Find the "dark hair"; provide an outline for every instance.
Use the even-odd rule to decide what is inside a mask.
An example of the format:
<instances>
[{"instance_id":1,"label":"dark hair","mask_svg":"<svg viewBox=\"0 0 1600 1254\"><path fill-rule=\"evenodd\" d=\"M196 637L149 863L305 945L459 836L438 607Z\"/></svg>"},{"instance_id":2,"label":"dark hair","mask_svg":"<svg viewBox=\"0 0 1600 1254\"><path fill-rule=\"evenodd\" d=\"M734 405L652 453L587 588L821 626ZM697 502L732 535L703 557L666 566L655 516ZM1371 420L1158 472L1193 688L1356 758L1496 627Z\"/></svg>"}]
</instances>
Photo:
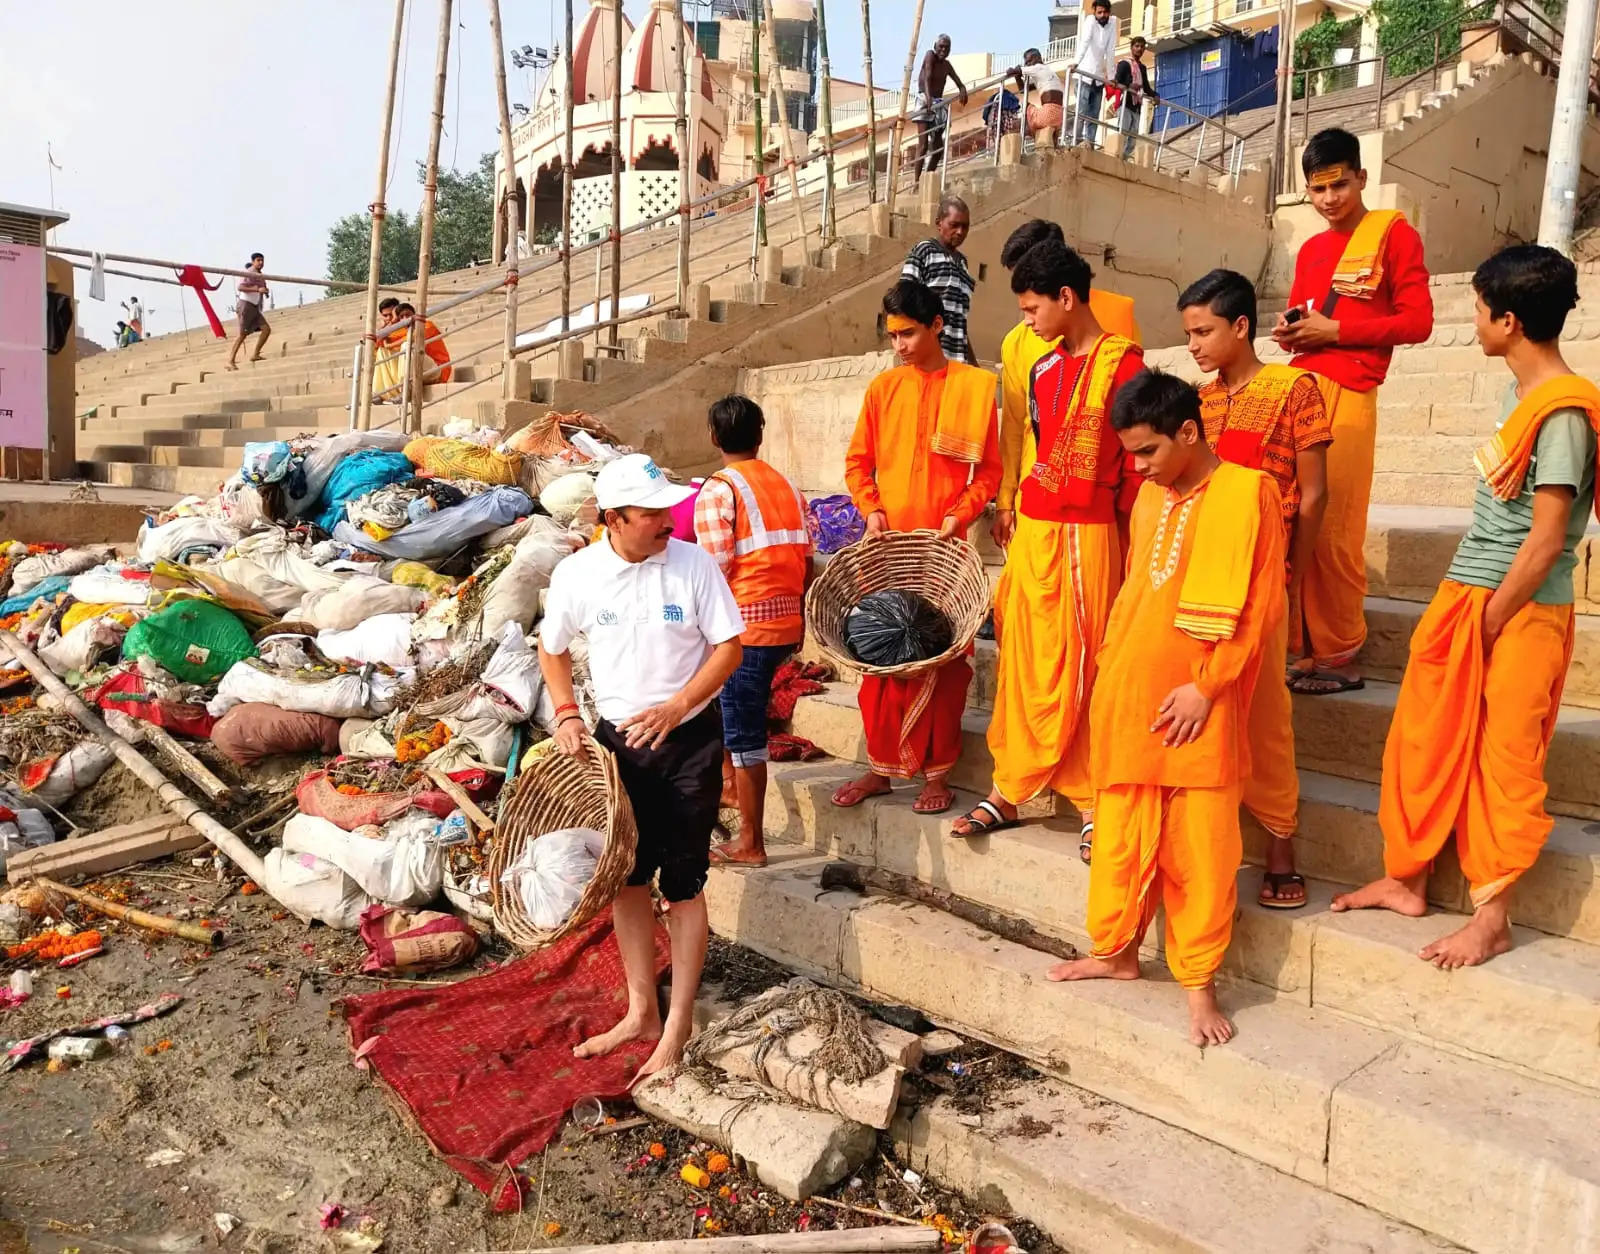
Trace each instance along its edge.
<instances>
[{"instance_id":1,"label":"dark hair","mask_svg":"<svg viewBox=\"0 0 1600 1254\"><path fill-rule=\"evenodd\" d=\"M1577 270L1573 262L1552 248L1535 244L1518 244L1503 249L1480 264L1472 277L1472 287L1496 320L1508 313L1515 315L1527 339L1543 344L1559 339L1567 316L1579 299Z\"/></svg>"},{"instance_id":2,"label":"dark hair","mask_svg":"<svg viewBox=\"0 0 1600 1254\"><path fill-rule=\"evenodd\" d=\"M1326 128L1312 137L1302 154L1302 172L1307 179L1316 170L1340 164L1347 165L1355 172L1363 167L1359 139L1348 131L1338 128Z\"/></svg>"},{"instance_id":3,"label":"dark hair","mask_svg":"<svg viewBox=\"0 0 1600 1254\"><path fill-rule=\"evenodd\" d=\"M1103 7L1109 10L1112 8L1112 0L1093 0L1091 7L1091 11L1095 9Z\"/></svg>"},{"instance_id":4,"label":"dark hair","mask_svg":"<svg viewBox=\"0 0 1600 1254\"><path fill-rule=\"evenodd\" d=\"M735 454L754 452L761 446L764 430L764 415L760 406L747 395L733 393L718 400L709 407L708 422L715 445L724 453Z\"/></svg>"},{"instance_id":5,"label":"dark hair","mask_svg":"<svg viewBox=\"0 0 1600 1254\"><path fill-rule=\"evenodd\" d=\"M408 302L399 302L396 307L396 313L405 316L414 316L416 312L414 305Z\"/></svg>"},{"instance_id":6,"label":"dark hair","mask_svg":"<svg viewBox=\"0 0 1600 1254\"><path fill-rule=\"evenodd\" d=\"M1144 369L1117 390L1111 413L1112 427L1119 432L1141 425L1148 425L1160 435L1175 439L1185 422L1193 421L1197 428L1203 430L1199 395L1193 385L1178 377L1158 370Z\"/></svg>"},{"instance_id":7,"label":"dark hair","mask_svg":"<svg viewBox=\"0 0 1600 1254\"><path fill-rule=\"evenodd\" d=\"M250 261L254 262L255 261L260 260L264 262L264 254L257 252L253 252L250 257Z\"/></svg>"},{"instance_id":8,"label":"dark hair","mask_svg":"<svg viewBox=\"0 0 1600 1254\"><path fill-rule=\"evenodd\" d=\"M1003 246L1000 258L1002 266L1008 270L1013 270L1024 255L1036 245L1048 240L1065 245L1064 232L1058 224L1044 219L1032 219L1017 227L1008 237Z\"/></svg>"},{"instance_id":9,"label":"dark hair","mask_svg":"<svg viewBox=\"0 0 1600 1254\"><path fill-rule=\"evenodd\" d=\"M398 307L400 303L397 298L387 297L380 301L378 306L379 312Z\"/></svg>"},{"instance_id":10,"label":"dark hair","mask_svg":"<svg viewBox=\"0 0 1600 1254\"><path fill-rule=\"evenodd\" d=\"M1248 318L1248 332L1250 339L1254 340L1257 330L1257 299L1254 287L1244 275L1225 268L1216 268L1197 280L1182 292L1177 301L1177 308L1180 312L1191 307L1204 306L1231 324L1241 317Z\"/></svg>"},{"instance_id":11,"label":"dark hair","mask_svg":"<svg viewBox=\"0 0 1600 1254\"><path fill-rule=\"evenodd\" d=\"M1072 248L1054 240L1046 240L1027 251L1013 268L1011 287L1014 294L1029 292L1057 298L1062 289L1071 289L1080 301L1088 301L1092 272L1087 262Z\"/></svg>"},{"instance_id":12,"label":"dark hair","mask_svg":"<svg viewBox=\"0 0 1600 1254\"><path fill-rule=\"evenodd\" d=\"M1030 56L1038 56L1042 59L1042 55L1037 47L1029 47L1023 52L1024 60Z\"/></svg>"},{"instance_id":13,"label":"dark hair","mask_svg":"<svg viewBox=\"0 0 1600 1254\"><path fill-rule=\"evenodd\" d=\"M885 293L882 303L882 310L885 315L896 315L909 318L924 326L931 328L935 320L943 317L944 309L941 299L934 291L922 282L911 279L901 279Z\"/></svg>"}]
</instances>

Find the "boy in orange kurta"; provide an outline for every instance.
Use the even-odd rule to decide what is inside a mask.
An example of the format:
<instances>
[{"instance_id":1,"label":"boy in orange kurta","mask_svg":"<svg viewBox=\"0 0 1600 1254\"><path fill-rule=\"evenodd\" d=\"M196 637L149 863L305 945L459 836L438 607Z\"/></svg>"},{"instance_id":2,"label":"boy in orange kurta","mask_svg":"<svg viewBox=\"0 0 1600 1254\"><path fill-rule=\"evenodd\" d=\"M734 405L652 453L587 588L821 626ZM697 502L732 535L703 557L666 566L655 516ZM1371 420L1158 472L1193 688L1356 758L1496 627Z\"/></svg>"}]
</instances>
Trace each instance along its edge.
<instances>
[{"instance_id":1,"label":"boy in orange kurta","mask_svg":"<svg viewBox=\"0 0 1600 1254\"><path fill-rule=\"evenodd\" d=\"M1220 460L1205 441L1198 396L1190 384L1149 370L1119 391L1111 421L1145 482L1131 514L1129 571L1113 607L1090 711L1097 836L1091 864L1088 921L1093 956L1056 965L1050 979L1139 978L1138 947L1158 905L1165 907L1167 964L1187 994L1193 1044L1225 1044L1234 1030L1217 1003L1214 978L1231 938L1242 849L1238 814L1243 781L1249 776L1248 713L1263 655L1285 612L1284 541L1279 493L1270 475Z\"/></svg>"},{"instance_id":2,"label":"boy in orange kurta","mask_svg":"<svg viewBox=\"0 0 1600 1254\"><path fill-rule=\"evenodd\" d=\"M939 338L943 322L941 300L929 287L914 280L901 280L883 297L888 332L901 365L876 377L868 387L846 459L845 478L855 504L866 520L868 540L889 531L936 530L942 537L962 537L993 496L1000 477L994 374L945 358ZM972 669L964 657L908 677L865 676L859 693L870 771L834 792L833 804L852 808L871 796L891 791L891 779L924 775L925 785L913 806L920 813L941 813L953 804L954 794L945 780L960 754L962 714Z\"/></svg>"},{"instance_id":3,"label":"boy in orange kurta","mask_svg":"<svg viewBox=\"0 0 1600 1254\"><path fill-rule=\"evenodd\" d=\"M1486 355L1504 357L1514 377L1497 432L1474 456L1484 480L1477 489L1470 524L1443 582L1415 631L1384 754L1379 811L1386 877L1333 900L1334 911L1380 906L1411 917L1425 914L1428 870L1453 830L1461 869L1470 886L1474 915L1461 929L1422 948L1419 956L1444 970L1479 964L1512 948L1508 891L1537 858L1551 830L1543 771L1574 643L1573 568L1595 498L1600 388L1570 372L1558 343L1566 316L1579 299L1574 263L1547 247L1519 244L1487 260L1474 274L1477 337Z\"/></svg>"}]
</instances>

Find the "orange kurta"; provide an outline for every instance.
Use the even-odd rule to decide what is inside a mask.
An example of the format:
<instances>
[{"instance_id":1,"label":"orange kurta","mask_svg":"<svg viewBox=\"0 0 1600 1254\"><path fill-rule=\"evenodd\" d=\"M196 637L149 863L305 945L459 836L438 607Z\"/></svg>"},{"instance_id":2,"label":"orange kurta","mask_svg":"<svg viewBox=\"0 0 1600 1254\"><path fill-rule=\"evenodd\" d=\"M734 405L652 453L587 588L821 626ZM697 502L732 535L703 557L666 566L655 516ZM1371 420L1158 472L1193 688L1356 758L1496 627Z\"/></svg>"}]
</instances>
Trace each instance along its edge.
<instances>
[{"instance_id":1,"label":"orange kurta","mask_svg":"<svg viewBox=\"0 0 1600 1254\"><path fill-rule=\"evenodd\" d=\"M1286 546L1292 548L1300 499L1297 463L1299 453L1329 444L1332 434L1315 375L1291 367L1267 365L1233 397L1217 379L1201 386L1202 414L1207 440L1223 459L1268 472L1278 487L1282 504ZM1297 831L1299 786L1292 721L1292 700L1287 686L1278 680L1286 666L1290 615L1286 615L1267 639L1247 726L1253 768L1243 787L1244 806L1274 836L1289 838Z\"/></svg>"},{"instance_id":2,"label":"orange kurta","mask_svg":"<svg viewBox=\"0 0 1600 1254\"><path fill-rule=\"evenodd\" d=\"M1312 657L1319 666L1340 667L1353 660L1367 638L1364 610L1367 582L1364 548L1374 468L1378 409L1378 391L1354 392L1323 376L1317 376L1333 437L1327 456L1327 500L1323 522L1310 564L1304 574L1297 613L1302 635L1288 642L1294 655Z\"/></svg>"},{"instance_id":3,"label":"orange kurta","mask_svg":"<svg viewBox=\"0 0 1600 1254\"><path fill-rule=\"evenodd\" d=\"M892 530L938 529L950 514L958 518L962 536L993 496L1001 474L992 377L987 393L987 437L976 463L932 451L948 377L976 369L954 362L934 373L903 365L876 377L869 386L846 458L845 477L854 502L864 517L882 509ZM905 678L865 676L859 694L870 766L878 773L904 779L921 772L932 781L947 775L959 755L962 713L972 670L964 658Z\"/></svg>"},{"instance_id":4,"label":"orange kurta","mask_svg":"<svg viewBox=\"0 0 1600 1254\"><path fill-rule=\"evenodd\" d=\"M1455 830L1458 859L1477 907L1502 892L1535 862L1553 825L1545 809L1544 767L1574 641L1574 606L1528 602L1514 615L1486 655L1482 630L1484 608L1495 590L1444 580L1414 633L1384 755L1379 818L1384 837L1386 874L1406 879L1425 870Z\"/></svg>"},{"instance_id":5,"label":"orange kurta","mask_svg":"<svg viewBox=\"0 0 1600 1254\"><path fill-rule=\"evenodd\" d=\"M1237 812L1242 782L1251 770L1246 719L1266 644L1285 614L1284 545L1278 493L1269 476L1225 465L1188 499L1170 501L1167 491L1146 483L1132 511L1129 572L1111 614L1091 705L1091 752L1096 794L1096 836L1091 872L1088 925L1096 956L1109 956L1139 942L1159 903L1167 909L1167 961L1178 981L1191 989L1209 983L1227 947L1236 900L1236 876L1242 853ZM1241 568L1248 583L1231 637L1213 641L1199 639L1176 625L1190 564L1197 561ZM1192 682L1214 703L1200 735L1192 744L1168 748L1151 726L1167 694ZM1256 500L1255 516L1220 514L1204 519L1212 549L1201 553L1195 544L1208 493L1221 475L1247 475Z\"/></svg>"}]
</instances>

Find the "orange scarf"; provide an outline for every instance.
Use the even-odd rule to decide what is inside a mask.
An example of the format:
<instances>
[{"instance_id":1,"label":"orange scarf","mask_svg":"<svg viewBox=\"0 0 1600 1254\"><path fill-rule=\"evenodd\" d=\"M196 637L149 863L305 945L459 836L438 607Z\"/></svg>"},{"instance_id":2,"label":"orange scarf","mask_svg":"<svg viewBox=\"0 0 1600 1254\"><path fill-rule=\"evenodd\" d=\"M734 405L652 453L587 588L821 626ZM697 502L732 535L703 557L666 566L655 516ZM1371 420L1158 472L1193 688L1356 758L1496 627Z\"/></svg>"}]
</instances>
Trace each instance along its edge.
<instances>
[{"instance_id":1,"label":"orange scarf","mask_svg":"<svg viewBox=\"0 0 1600 1254\"><path fill-rule=\"evenodd\" d=\"M1057 495L1066 483L1068 504L1085 504L1091 499L1098 480L1105 428L1109 420L1109 402L1115 376L1126 353L1136 346L1124 337L1106 333L1097 338L1077 378L1046 458L1040 460L1033 469L1033 476L1047 493Z\"/></svg>"},{"instance_id":2,"label":"orange scarf","mask_svg":"<svg viewBox=\"0 0 1600 1254\"><path fill-rule=\"evenodd\" d=\"M1223 460L1254 469L1261 467L1267 440L1285 410L1293 388L1305 371L1283 364L1265 364L1254 378L1231 400L1224 428L1217 440L1216 451Z\"/></svg>"},{"instance_id":3,"label":"orange scarf","mask_svg":"<svg viewBox=\"0 0 1600 1254\"><path fill-rule=\"evenodd\" d=\"M1259 494L1262 473L1223 461L1212 474L1196 507L1198 515L1190 558L1179 593L1179 602L1174 621L1179 630L1196 639L1214 642L1233 638L1249 590L1260 521Z\"/></svg>"},{"instance_id":4,"label":"orange scarf","mask_svg":"<svg viewBox=\"0 0 1600 1254\"><path fill-rule=\"evenodd\" d=\"M1564 375L1540 385L1522 399L1501 427L1474 455L1474 462L1497 500L1511 500L1520 494L1539 432L1546 418L1560 409L1573 408L1583 411L1594 429L1600 436L1600 389L1589 380L1576 375ZM1600 517L1600 497L1596 498L1596 513Z\"/></svg>"},{"instance_id":5,"label":"orange scarf","mask_svg":"<svg viewBox=\"0 0 1600 1254\"><path fill-rule=\"evenodd\" d=\"M1339 296L1371 300L1381 283L1384 272L1382 260L1384 247L1389 233L1397 221L1403 220L1403 214L1396 210L1371 210L1366 213L1353 232L1333 273L1331 287Z\"/></svg>"},{"instance_id":6,"label":"orange scarf","mask_svg":"<svg viewBox=\"0 0 1600 1254\"><path fill-rule=\"evenodd\" d=\"M997 378L991 372L951 360L947 365L947 372L931 446L933 452L970 464L977 464L981 459L994 424Z\"/></svg>"}]
</instances>

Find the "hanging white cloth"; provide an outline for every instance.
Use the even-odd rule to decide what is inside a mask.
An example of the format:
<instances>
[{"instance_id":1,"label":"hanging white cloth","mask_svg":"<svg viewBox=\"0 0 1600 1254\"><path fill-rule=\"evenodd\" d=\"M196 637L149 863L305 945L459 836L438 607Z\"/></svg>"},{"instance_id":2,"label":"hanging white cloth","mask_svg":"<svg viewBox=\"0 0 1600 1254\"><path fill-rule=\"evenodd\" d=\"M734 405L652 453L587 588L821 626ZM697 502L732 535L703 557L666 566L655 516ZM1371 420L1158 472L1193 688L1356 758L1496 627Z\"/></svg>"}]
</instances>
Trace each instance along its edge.
<instances>
[{"instance_id":1,"label":"hanging white cloth","mask_svg":"<svg viewBox=\"0 0 1600 1254\"><path fill-rule=\"evenodd\" d=\"M89 281L89 298L100 301L106 300L104 267L106 258L102 252L92 253Z\"/></svg>"}]
</instances>

